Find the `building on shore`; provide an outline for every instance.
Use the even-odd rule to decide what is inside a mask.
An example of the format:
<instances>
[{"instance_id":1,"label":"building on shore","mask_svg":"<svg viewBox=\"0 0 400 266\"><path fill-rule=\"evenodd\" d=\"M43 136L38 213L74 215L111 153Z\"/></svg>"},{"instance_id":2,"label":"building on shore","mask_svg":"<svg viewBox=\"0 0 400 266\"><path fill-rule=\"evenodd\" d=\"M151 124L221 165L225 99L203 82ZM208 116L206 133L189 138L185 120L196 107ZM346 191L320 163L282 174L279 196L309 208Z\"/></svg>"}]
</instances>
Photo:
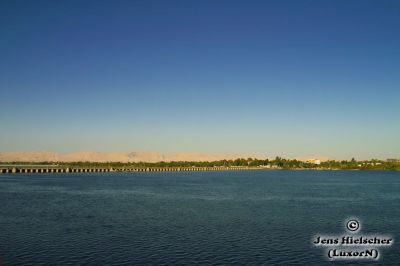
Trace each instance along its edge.
<instances>
[{"instance_id":1,"label":"building on shore","mask_svg":"<svg viewBox=\"0 0 400 266\"><path fill-rule=\"evenodd\" d=\"M319 165L321 164L321 160L317 159L309 159L305 162L309 163Z\"/></svg>"}]
</instances>

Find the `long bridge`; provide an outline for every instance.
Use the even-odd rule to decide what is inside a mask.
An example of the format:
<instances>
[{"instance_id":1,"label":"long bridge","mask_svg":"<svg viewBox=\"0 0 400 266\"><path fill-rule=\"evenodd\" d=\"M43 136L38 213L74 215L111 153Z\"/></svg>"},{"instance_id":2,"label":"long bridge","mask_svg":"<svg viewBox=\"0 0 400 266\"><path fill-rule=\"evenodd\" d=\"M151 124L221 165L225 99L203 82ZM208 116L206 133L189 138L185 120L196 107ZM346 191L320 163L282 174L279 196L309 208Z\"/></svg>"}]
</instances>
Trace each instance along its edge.
<instances>
[{"instance_id":1,"label":"long bridge","mask_svg":"<svg viewBox=\"0 0 400 266\"><path fill-rule=\"evenodd\" d=\"M1 166L0 164L0 174L6 174L10 173L14 174L21 173L95 173L118 172L167 172L190 171L216 171L239 170L264 169L259 167L195 167L88 167L54 166L50 165L46 166L34 165L19 165Z\"/></svg>"}]
</instances>

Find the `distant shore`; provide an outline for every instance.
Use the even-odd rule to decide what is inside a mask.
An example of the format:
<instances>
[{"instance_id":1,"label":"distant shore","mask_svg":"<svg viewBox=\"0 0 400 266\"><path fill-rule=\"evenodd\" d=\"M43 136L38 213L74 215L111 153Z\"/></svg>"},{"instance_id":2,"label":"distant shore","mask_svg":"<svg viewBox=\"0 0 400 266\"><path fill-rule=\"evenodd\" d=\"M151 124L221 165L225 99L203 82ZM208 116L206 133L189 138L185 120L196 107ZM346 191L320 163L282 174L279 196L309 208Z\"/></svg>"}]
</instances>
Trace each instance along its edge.
<instances>
[{"instance_id":1,"label":"distant shore","mask_svg":"<svg viewBox=\"0 0 400 266\"><path fill-rule=\"evenodd\" d=\"M211 171L234 170L396 170L400 170L400 160L396 159L378 160L375 159L371 160L358 161L354 159L347 161L337 161L331 160L322 162L315 159L304 162L304 161L285 159L277 157L272 160L267 159L263 160L252 158L238 158L234 160L202 161L143 162L134 162L130 163L118 162L20 162L0 162L0 173L41 173L62 172L66 173L73 172L140 172L173 171Z\"/></svg>"},{"instance_id":2,"label":"distant shore","mask_svg":"<svg viewBox=\"0 0 400 266\"><path fill-rule=\"evenodd\" d=\"M196 172L213 171L235 171L258 170L263 170L270 171L277 170L300 171L359 171L362 169L344 169L322 168L276 168L254 167L184 167L165 167L129 168L131 167L121 168L83 167L71 167L49 166L42 167L26 165L28 166L0 166L0 174L14 174L23 173L27 174L52 173L99 173L122 172L189 172L198 171ZM399 169L393 169L387 170L383 169L375 169L371 171L399 171Z\"/></svg>"}]
</instances>

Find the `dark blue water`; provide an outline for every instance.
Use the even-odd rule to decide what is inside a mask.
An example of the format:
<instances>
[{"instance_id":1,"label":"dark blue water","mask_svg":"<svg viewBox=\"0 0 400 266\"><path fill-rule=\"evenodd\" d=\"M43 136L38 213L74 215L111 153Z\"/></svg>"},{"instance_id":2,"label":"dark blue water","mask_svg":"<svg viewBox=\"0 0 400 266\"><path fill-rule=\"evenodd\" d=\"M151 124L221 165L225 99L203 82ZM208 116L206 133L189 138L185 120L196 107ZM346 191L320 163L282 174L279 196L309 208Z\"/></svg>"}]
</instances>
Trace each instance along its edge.
<instances>
[{"instance_id":1,"label":"dark blue water","mask_svg":"<svg viewBox=\"0 0 400 266\"><path fill-rule=\"evenodd\" d=\"M363 233L389 234L400 242L400 172L328 171L252 171L234 172L218 172L60 174L34 174L0 175L0 260L5 265L209 265L302 265L333 265L325 259L324 249L311 245L312 238L316 233L337 234L344 232L343 222L349 217L361 218ZM382 249L382 259L377 262L365 261L351 261L356 264L367 263L386 265L400 265L400 245L396 243L389 248Z\"/></svg>"}]
</instances>

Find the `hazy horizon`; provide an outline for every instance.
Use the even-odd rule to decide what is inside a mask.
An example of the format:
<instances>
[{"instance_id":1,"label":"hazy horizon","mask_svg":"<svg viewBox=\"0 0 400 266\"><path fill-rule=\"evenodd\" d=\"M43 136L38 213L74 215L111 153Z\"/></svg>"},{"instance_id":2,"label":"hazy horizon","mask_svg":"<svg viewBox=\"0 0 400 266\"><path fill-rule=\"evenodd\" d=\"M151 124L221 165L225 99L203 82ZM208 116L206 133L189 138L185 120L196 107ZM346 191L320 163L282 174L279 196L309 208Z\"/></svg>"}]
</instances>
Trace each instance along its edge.
<instances>
[{"instance_id":1,"label":"hazy horizon","mask_svg":"<svg viewBox=\"0 0 400 266\"><path fill-rule=\"evenodd\" d=\"M79 150L68 152L63 152L38 150L36 151L0 151L0 162L21 161L94 161L117 161L121 162L136 161L150 162L173 161L208 161L231 160L240 158L267 159L274 159L278 157L285 159L294 159L302 161L306 161L312 159L318 159L322 161L333 160L340 161L344 160L351 161L353 158L359 161L376 159L380 160L393 159L400 159L397 157L372 157L368 158L360 157L331 157L319 154L312 154L289 157L278 154L258 153L212 153L192 151L164 152L155 151L137 150L104 151L96 150Z\"/></svg>"},{"instance_id":2,"label":"hazy horizon","mask_svg":"<svg viewBox=\"0 0 400 266\"><path fill-rule=\"evenodd\" d=\"M162 153L193 152L212 154L256 154L289 158L318 156L339 159L400 158L400 43L400 1L161 1L0 1L0 31L2 35L0 69L0 152L19 151L47 151L65 153L80 151L156 151Z\"/></svg>"}]
</instances>

